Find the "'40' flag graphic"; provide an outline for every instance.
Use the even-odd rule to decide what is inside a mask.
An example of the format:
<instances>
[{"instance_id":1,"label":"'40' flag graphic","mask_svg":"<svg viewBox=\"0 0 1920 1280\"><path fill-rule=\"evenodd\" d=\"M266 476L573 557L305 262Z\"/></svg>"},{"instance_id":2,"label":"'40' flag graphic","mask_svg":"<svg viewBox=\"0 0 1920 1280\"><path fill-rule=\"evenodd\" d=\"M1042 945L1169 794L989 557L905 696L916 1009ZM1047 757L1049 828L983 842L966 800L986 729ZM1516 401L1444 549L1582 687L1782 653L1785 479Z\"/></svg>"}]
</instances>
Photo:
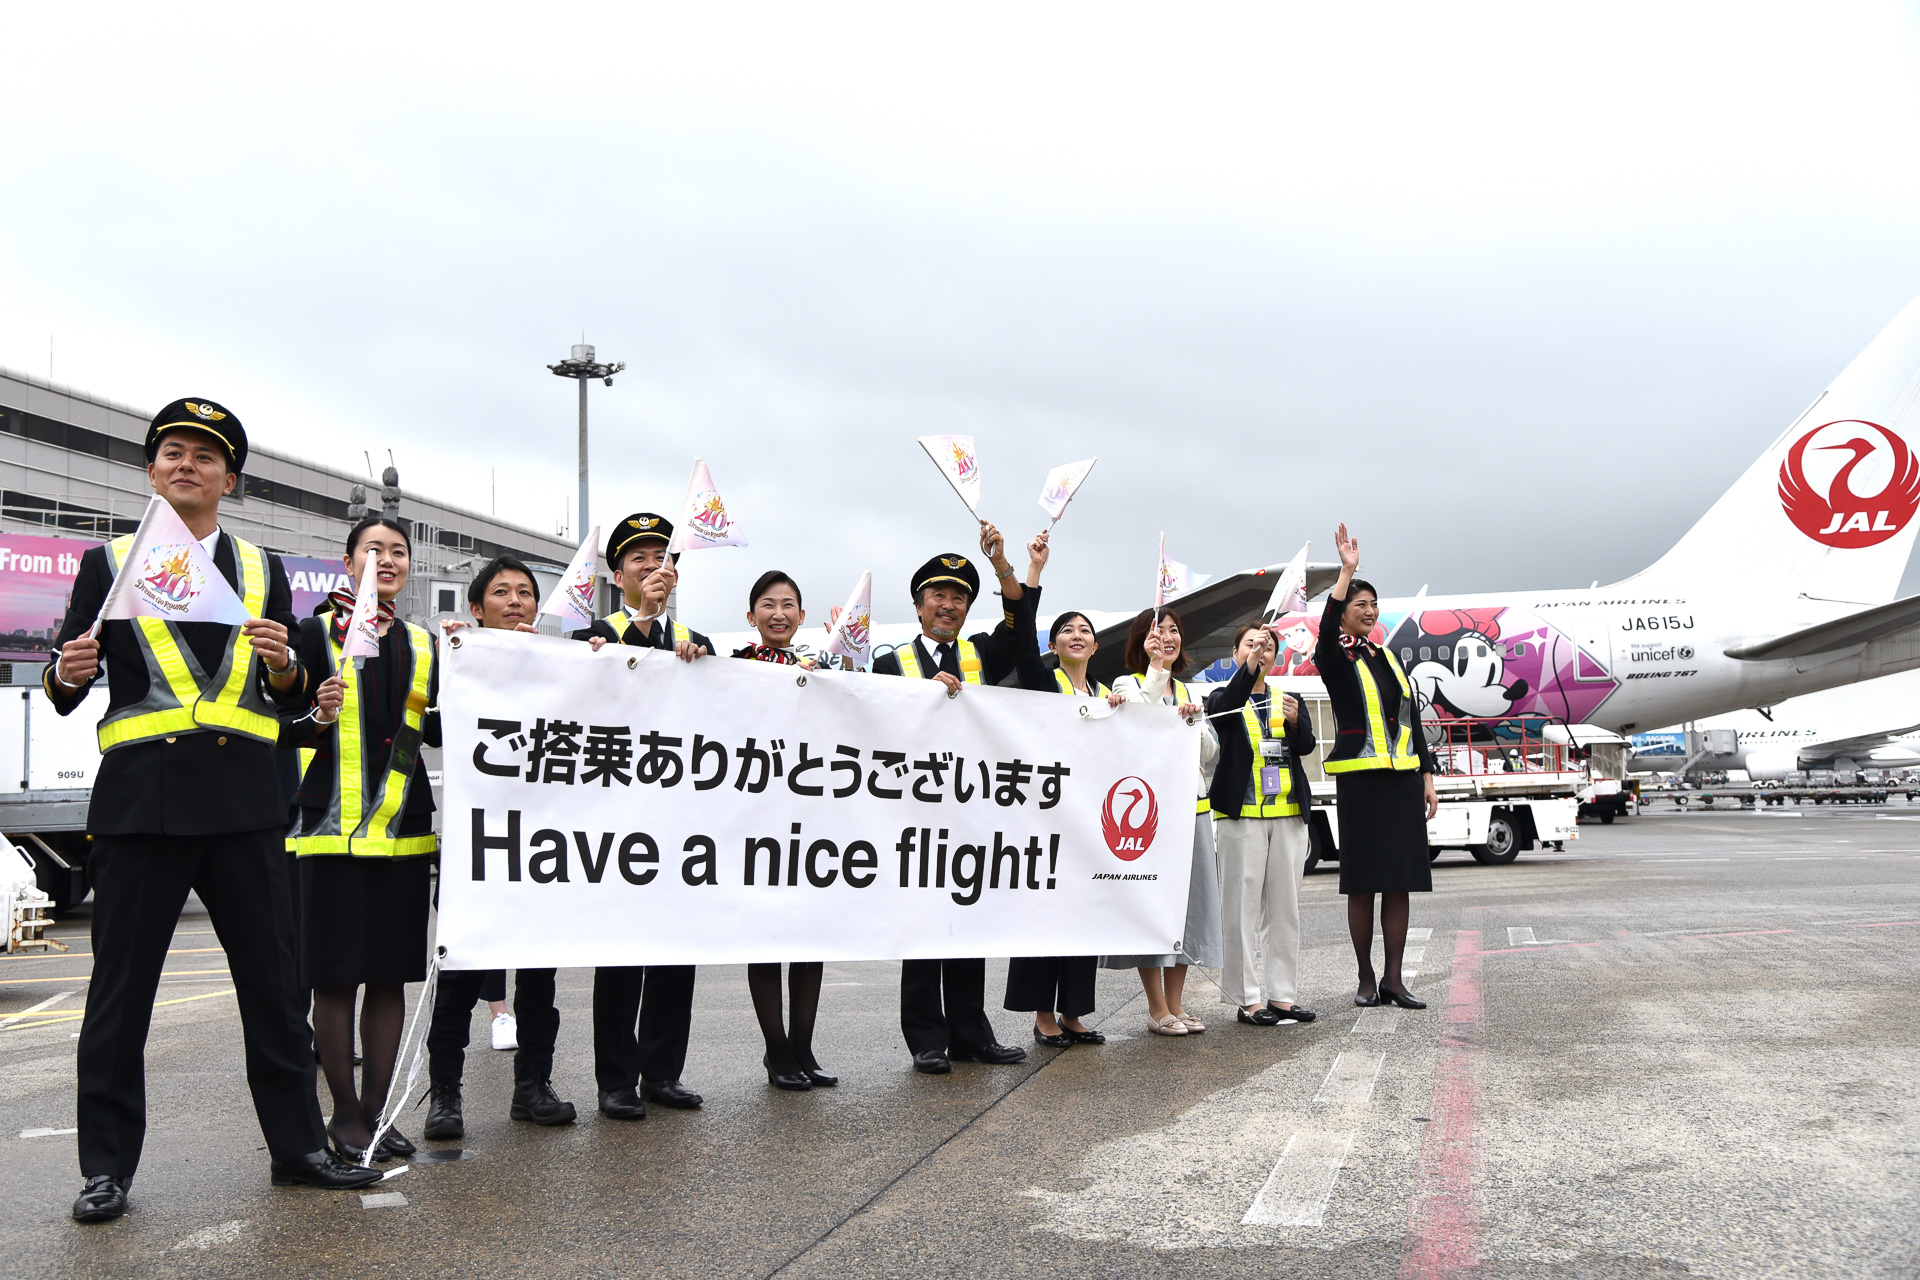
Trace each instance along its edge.
<instances>
[{"instance_id":1,"label":"'40' flag graphic","mask_svg":"<svg viewBox=\"0 0 1920 1280\"><path fill-rule=\"evenodd\" d=\"M749 544L739 535L736 524L720 496L704 461L695 458L682 506L680 521L675 529L670 552Z\"/></svg>"},{"instance_id":2,"label":"'40' flag graphic","mask_svg":"<svg viewBox=\"0 0 1920 1280\"><path fill-rule=\"evenodd\" d=\"M98 616L100 620L152 617L172 622L210 622L236 626L249 620L244 604L217 567L205 547L164 499L153 496L125 555L121 557L116 576Z\"/></svg>"}]
</instances>

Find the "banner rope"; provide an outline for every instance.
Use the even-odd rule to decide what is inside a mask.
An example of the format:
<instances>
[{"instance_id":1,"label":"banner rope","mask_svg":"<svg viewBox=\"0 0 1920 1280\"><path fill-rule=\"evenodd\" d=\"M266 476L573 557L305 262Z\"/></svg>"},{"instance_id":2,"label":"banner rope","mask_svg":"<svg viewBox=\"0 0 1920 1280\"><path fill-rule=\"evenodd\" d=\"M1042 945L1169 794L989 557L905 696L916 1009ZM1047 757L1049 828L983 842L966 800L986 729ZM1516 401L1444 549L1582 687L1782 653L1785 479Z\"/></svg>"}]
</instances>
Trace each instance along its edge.
<instances>
[{"instance_id":1,"label":"banner rope","mask_svg":"<svg viewBox=\"0 0 1920 1280\"><path fill-rule=\"evenodd\" d=\"M424 1064L426 1047L425 1039L438 977L445 949L436 945L417 1000L411 1024L402 1042L402 1060L408 1063L403 1084L396 1073L383 1104L379 1120L367 1145L361 1166L370 1167L382 1140L409 1096Z\"/></svg>"}]
</instances>

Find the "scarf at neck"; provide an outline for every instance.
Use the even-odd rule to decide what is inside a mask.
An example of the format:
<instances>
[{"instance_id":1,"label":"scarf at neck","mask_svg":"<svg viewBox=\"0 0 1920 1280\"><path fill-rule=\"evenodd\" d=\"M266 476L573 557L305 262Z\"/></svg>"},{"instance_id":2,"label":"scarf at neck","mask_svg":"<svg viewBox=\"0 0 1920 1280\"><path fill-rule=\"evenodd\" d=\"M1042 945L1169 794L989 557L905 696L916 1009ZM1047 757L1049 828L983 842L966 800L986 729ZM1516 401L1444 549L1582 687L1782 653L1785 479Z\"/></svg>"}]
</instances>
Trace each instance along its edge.
<instances>
[{"instance_id":1,"label":"scarf at neck","mask_svg":"<svg viewBox=\"0 0 1920 1280\"><path fill-rule=\"evenodd\" d=\"M344 643L356 602L354 594L342 589L334 589L327 597L332 608L329 620L329 631L334 643ZM395 607L391 601L382 601L378 603L377 618L380 623L391 623L395 617Z\"/></svg>"},{"instance_id":2,"label":"scarf at neck","mask_svg":"<svg viewBox=\"0 0 1920 1280\"><path fill-rule=\"evenodd\" d=\"M1339 642L1350 661L1358 661L1372 653L1375 646L1365 637L1352 635L1343 631L1339 637Z\"/></svg>"}]
</instances>

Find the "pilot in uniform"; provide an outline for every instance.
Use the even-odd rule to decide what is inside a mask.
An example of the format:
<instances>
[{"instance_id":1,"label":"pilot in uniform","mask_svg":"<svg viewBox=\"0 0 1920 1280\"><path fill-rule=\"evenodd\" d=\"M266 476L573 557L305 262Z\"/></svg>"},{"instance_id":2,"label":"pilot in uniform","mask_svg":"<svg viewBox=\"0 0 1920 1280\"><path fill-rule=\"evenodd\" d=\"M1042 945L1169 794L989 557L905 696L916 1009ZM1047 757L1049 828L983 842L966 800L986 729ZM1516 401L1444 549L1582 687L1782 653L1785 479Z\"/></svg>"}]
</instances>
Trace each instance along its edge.
<instances>
[{"instance_id":1,"label":"pilot in uniform","mask_svg":"<svg viewBox=\"0 0 1920 1280\"><path fill-rule=\"evenodd\" d=\"M1020 628L1032 629L1031 605L1001 552L999 533L983 521L981 546L988 551L1003 585L1003 616L993 631L964 638L958 634L980 585L977 569L967 557L957 554L936 555L913 575L910 588L923 633L908 644L873 660L872 673L941 680L956 694L962 685L997 684L1015 671L1031 638L1022 643ZM1026 1059L1025 1049L999 1043L984 1008L986 962L980 958L911 959L901 962L901 1026L917 1072L948 1074L952 1059L1010 1065Z\"/></svg>"},{"instance_id":2,"label":"pilot in uniform","mask_svg":"<svg viewBox=\"0 0 1920 1280\"><path fill-rule=\"evenodd\" d=\"M595 1069L601 1112L612 1119L639 1120L645 1117L645 1097L675 1109L698 1109L703 1098L680 1083L689 1043L695 973L693 965L597 967L593 995ZM657 514L640 512L619 521L606 542L605 558L624 597L622 607L571 638L670 650L689 661L715 652L711 640L667 615L665 606L676 576L667 551L674 527Z\"/></svg>"},{"instance_id":3,"label":"pilot in uniform","mask_svg":"<svg viewBox=\"0 0 1920 1280\"><path fill-rule=\"evenodd\" d=\"M275 761L279 708L300 702L303 682L288 638L295 625L288 579L279 557L219 530L219 498L237 488L248 450L245 430L230 411L208 399L175 400L152 420L144 445L150 482L200 540L252 619L243 626L145 618L108 620L90 636L117 572L136 551L131 534L84 552L43 688L59 715L77 710L106 663L109 693L98 731L102 752L88 816L94 890L92 975L77 1051L78 1156L86 1186L72 1208L77 1221L103 1221L123 1216L146 1133L144 1050L161 972L188 892L198 893L224 950L244 1035L248 1082L277 1184L353 1188L380 1181L382 1173L345 1164L329 1150L316 1095L313 1049L298 979L284 837L287 818Z\"/></svg>"}]
</instances>

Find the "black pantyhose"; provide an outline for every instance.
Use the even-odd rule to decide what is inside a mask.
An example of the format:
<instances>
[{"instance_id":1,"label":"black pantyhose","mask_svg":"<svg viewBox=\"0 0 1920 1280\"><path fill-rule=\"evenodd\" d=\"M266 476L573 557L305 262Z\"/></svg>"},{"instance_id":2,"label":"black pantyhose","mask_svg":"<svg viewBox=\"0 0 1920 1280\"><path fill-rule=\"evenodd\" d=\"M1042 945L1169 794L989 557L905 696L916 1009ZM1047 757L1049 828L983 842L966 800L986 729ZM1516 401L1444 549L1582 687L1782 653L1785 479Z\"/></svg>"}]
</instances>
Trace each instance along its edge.
<instances>
[{"instance_id":1,"label":"black pantyhose","mask_svg":"<svg viewBox=\"0 0 1920 1280\"><path fill-rule=\"evenodd\" d=\"M791 1009L791 1033L783 1025L780 965L776 963L757 963L748 965L748 984L772 1068L789 1074L802 1069L819 1070L811 1048L824 969L823 962L797 962L789 965L789 998Z\"/></svg>"},{"instance_id":2,"label":"black pantyhose","mask_svg":"<svg viewBox=\"0 0 1920 1280\"><path fill-rule=\"evenodd\" d=\"M1363 993L1382 985L1402 994L1406 991L1402 977L1402 965L1410 916L1410 898L1408 893L1385 893L1380 895L1380 922L1385 954L1385 984L1378 982L1371 958L1373 933L1375 894L1354 894L1348 896L1348 919L1350 938L1356 955L1360 987Z\"/></svg>"},{"instance_id":3,"label":"black pantyhose","mask_svg":"<svg viewBox=\"0 0 1920 1280\"><path fill-rule=\"evenodd\" d=\"M361 1003L360 1038L363 1056L361 1090L356 1092L353 1065L353 1017L357 987L319 988L314 993L313 1020L315 1044L334 1104L333 1128L343 1140L357 1145L366 1144L392 1081L404 1019L404 986L398 983L369 983Z\"/></svg>"}]
</instances>

